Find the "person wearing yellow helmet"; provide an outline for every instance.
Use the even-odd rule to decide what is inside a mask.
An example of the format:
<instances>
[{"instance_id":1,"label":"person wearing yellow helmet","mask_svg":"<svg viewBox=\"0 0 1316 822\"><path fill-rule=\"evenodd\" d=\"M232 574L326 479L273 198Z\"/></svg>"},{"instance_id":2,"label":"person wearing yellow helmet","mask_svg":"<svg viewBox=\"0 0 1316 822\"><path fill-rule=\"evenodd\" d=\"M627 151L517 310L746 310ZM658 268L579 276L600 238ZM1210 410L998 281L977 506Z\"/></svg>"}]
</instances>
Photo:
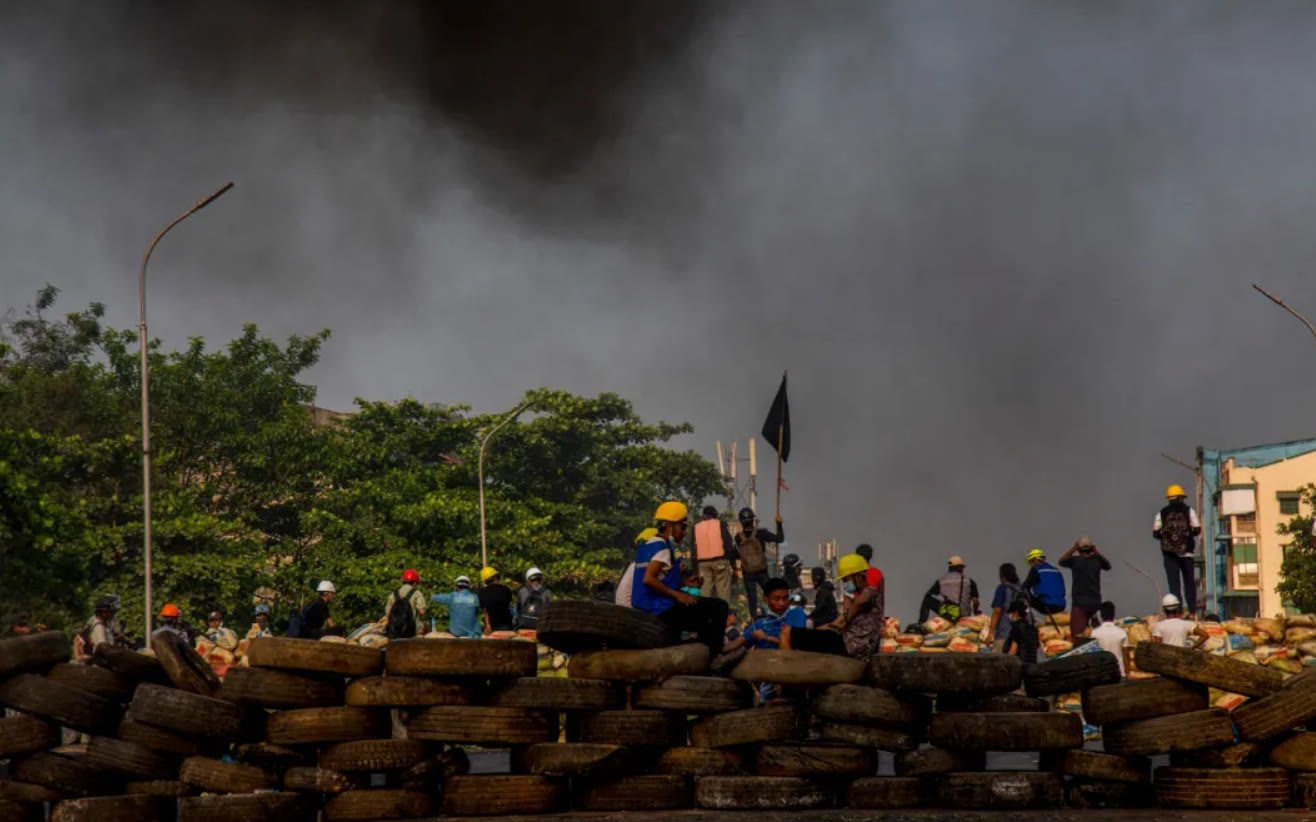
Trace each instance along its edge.
<instances>
[{"instance_id":1,"label":"person wearing yellow helmet","mask_svg":"<svg viewBox=\"0 0 1316 822\"><path fill-rule=\"evenodd\" d=\"M1022 587L1027 594L1032 608L1043 616L1049 616L1064 612L1067 604L1064 578L1059 569L1047 562L1044 551L1037 547L1028 552L1026 559L1030 568Z\"/></svg>"},{"instance_id":2,"label":"person wearing yellow helmet","mask_svg":"<svg viewBox=\"0 0 1316 822\"><path fill-rule=\"evenodd\" d=\"M502 583L500 573L495 567L484 567L481 572L482 586L478 594L479 603L483 612L484 629L486 634L498 631L514 631L514 622L512 614L513 594L510 588Z\"/></svg>"},{"instance_id":3,"label":"person wearing yellow helmet","mask_svg":"<svg viewBox=\"0 0 1316 822\"><path fill-rule=\"evenodd\" d=\"M869 564L860 554L850 554L839 558L838 573L846 599L844 614L833 622L816 628L787 627L782 629L781 648L825 653L865 660L879 652L884 625L884 578L878 587L867 586Z\"/></svg>"},{"instance_id":4,"label":"person wearing yellow helmet","mask_svg":"<svg viewBox=\"0 0 1316 822\"><path fill-rule=\"evenodd\" d=\"M682 566L674 548L684 540L689 527L687 506L679 502L664 502L654 515L658 534L637 548L631 585L632 606L658 617L674 632L689 630L697 632L699 641L710 648L710 659L719 655L722 650L728 607L725 600L693 596L681 590Z\"/></svg>"},{"instance_id":5,"label":"person wearing yellow helmet","mask_svg":"<svg viewBox=\"0 0 1316 822\"><path fill-rule=\"evenodd\" d=\"M1197 586L1195 578L1194 556L1197 537L1201 534L1201 525L1196 512L1186 502L1187 493L1180 485L1172 484L1166 490L1167 503L1156 515L1153 528L1153 536L1160 544L1169 592L1187 605L1187 613L1194 614L1197 609Z\"/></svg>"}]
</instances>

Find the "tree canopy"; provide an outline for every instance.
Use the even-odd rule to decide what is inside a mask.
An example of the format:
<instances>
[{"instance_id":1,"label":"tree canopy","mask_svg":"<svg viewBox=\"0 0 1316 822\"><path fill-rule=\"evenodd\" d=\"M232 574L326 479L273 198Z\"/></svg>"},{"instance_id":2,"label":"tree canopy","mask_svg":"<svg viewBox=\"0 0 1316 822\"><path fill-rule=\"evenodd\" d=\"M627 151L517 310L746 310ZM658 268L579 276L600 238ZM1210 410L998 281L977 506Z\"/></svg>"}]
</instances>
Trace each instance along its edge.
<instances>
[{"instance_id":1,"label":"tree canopy","mask_svg":"<svg viewBox=\"0 0 1316 822\"><path fill-rule=\"evenodd\" d=\"M1303 613L1316 613L1316 542L1312 535L1312 517L1299 515L1278 526L1277 533L1290 537L1292 541L1284 556L1281 567L1281 580L1275 589L1285 600L1289 601ZM1309 484L1300 490L1301 500L1309 506L1316 505L1316 485Z\"/></svg>"}]
</instances>

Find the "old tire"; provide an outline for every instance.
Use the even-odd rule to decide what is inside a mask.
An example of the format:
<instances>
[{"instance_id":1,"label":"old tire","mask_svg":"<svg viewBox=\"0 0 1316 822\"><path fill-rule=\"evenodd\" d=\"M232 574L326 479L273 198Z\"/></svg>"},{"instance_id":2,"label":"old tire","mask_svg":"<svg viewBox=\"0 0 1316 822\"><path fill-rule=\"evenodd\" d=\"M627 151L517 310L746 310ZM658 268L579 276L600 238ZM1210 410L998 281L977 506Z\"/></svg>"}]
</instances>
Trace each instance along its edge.
<instances>
[{"instance_id":1,"label":"old tire","mask_svg":"<svg viewBox=\"0 0 1316 822\"><path fill-rule=\"evenodd\" d=\"M852 809L879 810L915 808L924 802L925 792L923 781L916 778L895 776L897 777L869 777L853 780L846 789L844 799L844 807Z\"/></svg>"},{"instance_id":2,"label":"old tire","mask_svg":"<svg viewBox=\"0 0 1316 822\"><path fill-rule=\"evenodd\" d=\"M303 766L290 768L284 773L282 783L283 790L322 794L335 794L347 791L364 789L370 787L370 780L368 774L356 774L316 767L307 767Z\"/></svg>"},{"instance_id":3,"label":"old tire","mask_svg":"<svg viewBox=\"0 0 1316 822\"><path fill-rule=\"evenodd\" d=\"M624 687L610 681L531 676L518 679L506 686L495 690L489 699L489 706L554 711L597 711L622 709L626 707L626 695Z\"/></svg>"},{"instance_id":4,"label":"old tire","mask_svg":"<svg viewBox=\"0 0 1316 822\"><path fill-rule=\"evenodd\" d=\"M513 772L555 777L581 777L592 778L619 776L628 767L632 758L627 748L616 745L588 743L554 743L537 744L513 749L511 759Z\"/></svg>"},{"instance_id":5,"label":"old tire","mask_svg":"<svg viewBox=\"0 0 1316 822\"><path fill-rule=\"evenodd\" d=\"M44 670L55 664L68 661L71 654L71 646L68 637L60 631L47 631L25 635L0 640L0 678L21 672Z\"/></svg>"},{"instance_id":6,"label":"old tire","mask_svg":"<svg viewBox=\"0 0 1316 822\"><path fill-rule=\"evenodd\" d=\"M574 742L645 747L683 745L686 740L685 719L658 711L623 710L572 714L568 716L566 731L568 741Z\"/></svg>"},{"instance_id":7,"label":"old tire","mask_svg":"<svg viewBox=\"0 0 1316 822\"><path fill-rule=\"evenodd\" d=\"M0 759L6 759L12 756L47 750L59 746L61 737L58 727L40 718L31 716L0 717Z\"/></svg>"},{"instance_id":8,"label":"old tire","mask_svg":"<svg viewBox=\"0 0 1316 822\"><path fill-rule=\"evenodd\" d=\"M1316 807L1316 773L1295 773L1291 775L1292 789L1292 807L1310 809Z\"/></svg>"},{"instance_id":9,"label":"old tire","mask_svg":"<svg viewBox=\"0 0 1316 822\"><path fill-rule=\"evenodd\" d=\"M921 742L922 728L917 732L904 729L849 723L823 722L818 731L823 741L841 744L869 747L893 753L907 752L917 750Z\"/></svg>"},{"instance_id":10,"label":"old tire","mask_svg":"<svg viewBox=\"0 0 1316 822\"><path fill-rule=\"evenodd\" d=\"M1161 643L1145 642L1138 645L1135 651L1135 661L1139 670L1218 688L1225 691L1255 697L1263 697L1279 691L1284 679L1278 670L1225 657L1221 657L1186 648L1179 648Z\"/></svg>"},{"instance_id":11,"label":"old tire","mask_svg":"<svg viewBox=\"0 0 1316 822\"><path fill-rule=\"evenodd\" d=\"M50 822L173 822L174 809L170 803L159 797L147 795L126 795L65 800L54 805L50 815Z\"/></svg>"},{"instance_id":12,"label":"old tire","mask_svg":"<svg viewBox=\"0 0 1316 822\"><path fill-rule=\"evenodd\" d=\"M793 705L776 705L707 716L696 721L691 725L689 736L691 745L697 747L716 748L733 747L782 740L788 740L798 736L800 719L799 713Z\"/></svg>"},{"instance_id":13,"label":"old tire","mask_svg":"<svg viewBox=\"0 0 1316 822\"><path fill-rule=\"evenodd\" d=\"M386 671L388 675L417 676L514 677L532 677L536 675L538 659L536 645L532 642L517 640L410 639L390 642L386 657Z\"/></svg>"},{"instance_id":14,"label":"old tire","mask_svg":"<svg viewBox=\"0 0 1316 822\"><path fill-rule=\"evenodd\" d=\"M753 693L747 684L720 677L694 676L675 676L656 683L636 688L632 695L632 706L638 709L675 711L688 714L700 714L726 712L746 709L752 706Z\"/></svg>"},{"instance_id":15,"label":"old tire","mask_svg":"<svg viewBox=\"0 0 1316 822\"><path fill-rule=\"evenodd\" d=\"M855 683L863 678L866 666L863 661L835 655L793 650L770 650L757 650L747 655L731 672L731 678L747 682L764 682L792 685L825 685Z\"/></svg>"},{"instance_id":16,"label":"old tire","mask_svg":"<svg viewBox=\"0 0 1316 822\"><path fill-rule=\"evenodd\" d=\"M537 624L537 640L553 649L569 654L606 649L654 649L670 644L672 638L663 623L651 615L635 609L603 602L554 600L544 607Z\"/></svg>"},{"instance_id":17,"label":"old tire","mask_svg":"<svg viewBox=\"0 0 1316 822\"><path fill-rule=\"evenodd\" d=\"M1233 711L1232 718L1241 739L1247 741L1256 741L1270 739L1316 718L1316 678L1308 677L1301 682L1292 684L1269 696L1248 701Z\"/></svg>"},{"instance_id":18,"label":"old tire","mask_svg":"<svg viewBox=\"0 0 1316 822\"><path fill-rule=\"evenodd\" d=\"M456 743L486 745L509 745L542 743L556 740L558 732L556 718L550 718L541 712L517 708L455 707L438 706L425 709L412 715L407 722L408 738Z\"/></svg>"},{"instance_id":19,"label":"old tire","mask_svg":"<svg viewBox=\"0 0 1316 822\"><path fill-rule=\"evenodd\" d=\"M178 780L139 780L124 783L124 793L128 795L144 795L171 798L175 798L198 795L199 791L193 786Z\"/></svg>"},{"instance_id":20,"label":"old tire","mask_svg":"<svg viewBox=\"0 0 1316 822\"><path fill-rule=\"evenodd\" d=\"M102 770L122 773L139 780L174 780L178 777L179 763L176 757L137 744L110 737L92 737L87 747L87 762Z\"/></svg>"},{"instance_id":21,"label":"old tire","mask_svg":"<svg viewBox=\"0 0 1316 822\"><path fill-rule=\"evenodd\" d=\"M1103 746L1106 752L1126 756L1149 756L1228 745L1234 741L1234 728L1227 711L1219 708L1205 710L1107 726L1103 726Z\"/></svg>"},{"instance_id":22,"label":"old tire","mask_svg":"<svg viewBox=\"0 0 1316 822\"><path fill-rule=\"evenodd\" d=\"M1141 757L1127 757L1087 750L1070 750L1062 752L1044 752L1039 769L1057 772L1064 775L1078 778L1139 784L1149 784L1151 777L1151 765L1148 759Z\"/></svg>"},{"instance_id":23,"label":"old tire","mask_svg":"<svg viewBox=\"0 0 1316 822\"><path fill-rule=\"evenodd\" d=\"M573 798L577 807L584 811L603 812L654 811L673 810L691 807L691 782L684 776L665 774L645 774L604 781L588 780L577 786L573 786Z\"/></svg>"},{"instance_id":24,"label":"old tire","mask_svg":"<svg viewBox=\"0 0 1316 822\"><path fill-rule=\"evenodd\" d=\"M653 767L654 772L692 777L749 775L744 753L732 750L694 747L671 747L659 756Z\"/></svg>"},{"instance_id":25,"label":"old tire","mask_svg":"<svg viewBox=\"0 0 1316 822\"><path fill-rule=\"evenodd\" d=\"M1138 784L1127 782L1083 779L1078 777L1069 783L1067 795L1067 805L1072 808L1083 809L1125 809L1146 807L1151 804L1153 795L1151 784Z\"/></svg>"},{"instance_id":26,"label":"old tire","mask_svg":"<svg viewBox=\"0 0 1316 822\"><path fill-rule=\"evenodd\" d=\"M947 713L958 712L979 713L1042 713L1050 711L1050 705L1045 699L1018 694L1010 693L987 697L939 696L936 701L936 711Z\"/></svg>"},{"instance_id":27,"label":"old tire","mask_svg":"<svg viewBox=\"0 0 1316 822\"><path fill-rule=\"evenodd\" d=\"M384 654L382 649L347 644L278 637L262 637L251 640L246 656L251 666L296 671L338 674L353 677L375 676L383 672Z\"/></svg>"},{"instance_id":28,"label":"old tire","mask_svg":"<svg viewBox=\"0 0 1316 822\"><path fill-rule=\"evenodd\" d=\"M956 713L934 715L929 728L929 740L933 746L957 750L990 751L1030 751L1081 748L1084 742L1081 718L1077 714L1057 713L994 714Z\"/></svg>"},{"instance_id":29,"label":"old tire","mask_svg":"<svg viewBox=\"0 0 1316 822\"><path fill-rule=\"evenodd\" d=\"M130 677L97 666L74 663L61 663L52 667L46 674L47 679L75 689L94 694L116 703L125 703L131 700L137 682Z\"/></svg>"},{"instance_id":30,"label":"old tire","mask_svg":"<svg viewBox=\"0 0 1316 822\"><path fill-rule=\"evenodd\" d=\"M429 815L432 809L433 801L430 794L402 789L374 788L363 790L349 791L329 797L323 806L323 819L328 820L372 820L416 818Z\"/></svg>"},{"instance_id":31,"label":"old tire","mask_svg":"<svg viewBox=\"0 0 1316 822\"><path fill-rule=\"evenodd\" d=\"M416 677L385 676L360 678L352 681L347 687L344 702L350 706L373 707L426 707L439 705L456 706L473 704L474 698L470 687L460 684Z\"/></svg>"},{"instance_id":32,"label":"old tire","mask_svg":"<svg viewBox=\"0 0 1316 822\"><path fill-rule=\"evenodd\" d=\"M342 706L345 687L340 677L331 677L323 675L308 675L268 668L242 667L229 668L219 693L219 698L236 703L275 709Z\"/></svg>"},{"instance_id":33,"label":"old tire","mask_svg":"<svg viewBox=\"0 0 1316 822\"><path fill-rule=\"evenodd\" d=\"M92 656L93 665L126 677L136 683L149 682L157 684L166 684L168 679L159 661L152 656L127 648L102 643L94 649Z\"/></svg>"},{"instance_id":34,"label":"old tire","mask_svg":"<svg viewBox=\"0 0 1316 822\"><path fill-rule=\"evenodd\" d=\"M1155 769L1154 786L1157 802L1161 807L1228 810L1282 809L1290 799L1291 789L1288 773L1278 768L1234 769L1205 769L1162 767Z\"/></svg>"},{"instance_id":35,"label":"old tire","mask_svg":"<svg viewBox=\"0 0 1316 822\"><path fill-rule=\"evenodd\" d=\"M313 822L316 817L316 803L305 794L291 793L261 793L203 796L178 799L178 822L303 822Z\"/></svg>"},{"instance_id":36,"label":"old tire","mask_svg":"<svg viewBox=\"0 0 1316 822\"><path fill-rule=\"evenodd\" d=\"M955 751L939 748L932 747L897 753L894 759L894 768L897 776L914 777L937 776L953 772L986 770L986 756L985 752Z\"/></svg>"},{"instance_id":37,"label":"old tire","mask_svg":"<svg viewBox=\"0 0 1316 822\"><path fill-rule=\"evenodd\" d=\"M30 805L11 800L0 799L0 822L43 822L44 818L43 809L39 806Z\"/></svg>"},{"instance_id":38,"label":"old tire","mask_svg":"<svg viewBox=\"0 0 1316 822\"><path fill-rule=\"evenodd\" d=\"M1269 760L1273 765L1295 771L1316 772L1316 732L1298 732L1285 739L1269 751Z\"/></svg>"},{"instance_id":39,"label":"old tire","mask_svg":"<svg viewBox=\"0 0 1316 822\"><path fill-rule=\"evenodd\" d=\"M517 775L489 775L485 776L459 776L451 778L445 783L442 796L441 813L445 816L490 816L551 813L564 809L567 796L566 786L563 780L541 776Z\"/></svg>"},{"instance_id":40,"label":"old tire","mask_svg":"<svg viewBox=\"0 0 1316 822\"><path fill-rule=\"evenodd\" d=\"M813 702L813 713L823 719L840 722L875 723L899 726L920 727L926 724L931 713L931 701L921 695L898 696L891 692L882 689L850 684L837 684L824 689Z\"/></svg>"},{"instance_id":41,"label":"old tire","mask_svg":"<svg viewBox=\"0 0 1316 822\"><path fill-rule=\"evenodd\" d=\"M869 662L865 680L867 684L899 693L923 693L988 696L1017 690L1022 682L1022 666L1018 657L993 654L915 654L881 654L873 657Z\"/></svg>"},{"instance_id":42,"label":"old tire","mask_svg":"<svg viewBox=\"0 0 1316 822\"><path fill-rule=\"evenodd\" d=\"M109 792L111 781L103 772L83 761L53 753L35 753L11 760L9 774L15 780L45 787L51 790L77 797L101 795Z\"/></svg>"},{"instance_id":43,"label":"old tire","mask_svg":"<svg viewBox=\"0 0 1316 822\"><path fill-rule=\"evenodd\" d=\"M51 681L41 675L30 673L20 673L0 682L0 703L25 713L50 719L60 724L88 734L106 734L115 727L122 712L119 706L99 696Z\"/></svg>"},{"instance_id":44,"label":"old tire","mask_svg":"<svg viewBox=\"0 0 1316 822\"><path fill-rule=\"evenodd\" d=\"M179 733L233 740L241 735L245 717L241 706L226 701L153 684L143 684L138 686L128 713L128 719Z\"/></svg>"},{"instance_id":45,"label":"old tire","mask_svg":"<svg viewBox=\"0 0 1316 822\"><path fill-rule=\"evenodd\" d=\"M701 644L688 644L646 651L614 650L583 652L572 657L567 665L570 678L615 680L632 682L657 680L680 675L699 675L705 673L709 666L709 652L707 647Z\"/></svg>"},{"instance_id":46,"label":"old tire","mask_svg":"<svg viewBox=\"0 0 1316 822\"><path fill-rule=\"evenodd\" d=\"M1259 742L1241 742L1233 745L1190 751L1174 752L1170 754L1170 765L1177 767L1204 768L1225 768L1258 767L1263 766L1267 759L1267 746Z\"/></svg>"},{"instance_id":47,"label":"old tire","mask_svg":"<svg viewBox=\"0 0 1316 822\"><path fill-rule=\"evenodd\" d=\"M695 802L698 807L709 810L805 810L825 807L831 803L831 793L815 781L796 777L734 776L709 776L695 779Z\"/></svg>"},{"instance_id":48,"label":"old tire","mask_svg":"<svg viewBox=\"0 0 1316 822\"><path fill-rule=\"evenodd\" d=\"M220 681L209 664L196 653L184 637L172 631L162 630L154 633L150 640L151 648L169 679L177 689L209 697L215 697L220 689Z\"/></svg>"},{"instance_id":49,"label":"old tire","mask_svg":"<svg viewBox=\"0 0 1316 822\"><path fill-rule=\"evenodd\" d=\"M278 785L278 775L254 766L203 757L191 757L183 761L179 776L180 780L208 792L223 793L251 793L275 789Z\"/></svg>"},{"instance_id":50,"label":"old tire","mask_svg":"<svg viewBox=\"0 0 1316 822\"><path fill-rule=\"evenodd\" d=\"M872 748L838 745L806 744L790 745L770 744L761 746L756 750L754 773L760 776L792 776L822 778L855 778L875 775L878 761Z\"/></svg>"},{"instance_id":51,"label":"old tire","mask_svg":"<svg viewBox=\"0 0 1316 822\"><path fill-rule=\"evenodd\" d=\"M1085 720L1094 725L1104 725L1155 718L1160 716L1204 710L1209 707L1207 687L1162 676L1149 679L1092 687L1082 692L1082 708Z\"/></svg>"},{"instance_id":52,"label":"old tire","mask_svg":"<svg viewBox=\"0 0 1316 822\"><path fill-rule=\"evenodd\" d=\"M201 755L211 752L221 744L216 740L168 730L126 719L117 726L114 734L115 738L128 742L132 742L149 749L181 757Z\"/></svg>"},{"instance_id":53,"label":"old tire","mask_svg":"<svg viewBox=\"0 0 1316 822\"><path fill-rule=\"evenodd\" d=\"M1040 772L980 772L976 773L952 773L940 778L938 785L938 801L944 807L957 810L1023 810L1057 808L1064 803L1064 779L1059 774Z\"/></svg>"},{"instance_id":54,"label":"old tire","mask_svg":"<svg viewBox=\"0 0 1316 822\"><path fill-rule=\"evenodd\" d=\"M405 770L422 762L429 754L432 746L417 739L368 740L344 742L328 746L321 750L319 758L320 767L343 772L372 772Z\"/></svg>"},{"instance_id":55,"label":"old tire","mask_svg":"<svg viewBox=\"0 0 1316 822\"><path fill-rule=\"evenodd\" d=\"M276 712L269 716L266 728L266 740L277 745L319 744L354 740L386 738L391 734L391 728L388 713L382 709L355 707L329 707L325 708L308 708Z\"/></svg>"},{"instance_id":56,"label":"old tire","mask_svg":"<svg viewBox=\"0 0 1316 822\"><path fill-rule=\"evenodd\" d=\"M63 799L70 798L68 794L54 790L44 786L6 778L0 780L0 800L21 803L39 804L59 801Z\"/></svg>"},{"instance_id":57,"label":"old tire","mask_svg":"<svg viewBox=\"0 0 1316 822\"><path fill-rule=\"evenodd\" d=\"M1114 655L1105 651L1076 655L1025 667L1023 671L1023 680L1027 695L1037 697L1050 696L1081 691L1086 688L1119 683L1121 679L1120 662Z\"/></svg>"}]
</instances>

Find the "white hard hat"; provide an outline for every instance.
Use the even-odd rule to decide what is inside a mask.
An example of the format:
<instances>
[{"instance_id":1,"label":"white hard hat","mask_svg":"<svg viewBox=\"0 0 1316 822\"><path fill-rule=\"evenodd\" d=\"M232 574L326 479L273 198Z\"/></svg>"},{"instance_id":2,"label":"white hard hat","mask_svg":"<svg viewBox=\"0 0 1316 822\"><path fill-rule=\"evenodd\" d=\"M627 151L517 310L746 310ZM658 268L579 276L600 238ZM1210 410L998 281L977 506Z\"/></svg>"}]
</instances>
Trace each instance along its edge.
<instances>
[{"instance_id":1,"label":"white hard hat","mask_svg":"<svg viewBox=\"0 0 1316 822\"><path fill-rule=\"evenodd\" d=\"M456 578L454 583L456 586L460 586L464 584L468 587L472 585L471 579L465 575L461 575Z\"/></svg>"},{"instance_id":2,"label":"white hard hat","mask_svg":"<svg viewBox=\"0 0 1316 822\"><path fill-rule=\"evenodd\" d=\"M330 580L322 580L317 587L317 592L323 593L324 592L336 593L336 587Z\"/></svg>"},{"instance_id":3,"label":"white hard hat","mask_svg":"<svg viewBox=\"0 0 1316 822\"><path fill-rule=\"evenodd\" d=\"M1173 594L1166 594L1162 599L1161 603L1164 608L1178 608L1181 604L1179 599Z\"/></svg>"},{"instance_id":4,"label":"white hard hat","mask_svg":"<svg viewBox=\"0 0 1316 822\"><path fill-rule=\"evenodd\" d=\"M539 568L535 567L531 567L525 574L525 578L527 582L532 578L538 576L543 577L543 572Z\"/></svg>"}]
</instances>

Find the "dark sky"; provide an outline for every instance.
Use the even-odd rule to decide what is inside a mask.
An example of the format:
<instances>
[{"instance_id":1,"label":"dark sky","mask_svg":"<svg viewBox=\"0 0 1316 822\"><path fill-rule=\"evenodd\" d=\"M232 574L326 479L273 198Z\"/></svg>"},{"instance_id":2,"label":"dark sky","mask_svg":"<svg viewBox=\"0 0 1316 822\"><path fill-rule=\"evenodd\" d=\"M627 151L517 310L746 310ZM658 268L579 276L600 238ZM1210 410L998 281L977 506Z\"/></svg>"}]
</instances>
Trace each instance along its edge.
<instances>
[{"instance_id":1,"label":"dark sky","mask_svg":"<svg viewBox=\"0 0 1316 822\"><path fill-rule=\"evenodd\" d=\"M65 289L65 308L103 300L115 324L136 324L136 268L150 235L194 200L230 178L237 188L164 241L151 266L151 331L177 346L193 334L224 342L250 320L272 335L334 329L315 379L323 405L347 409L356 395L508 408L532 385L627 395L646 417L692 421L698 450L757 431L784 368L791 372L794 447L784 508L793 548L811 562L817 540L870 541L890 579L888 609L908 619L949 553L962 553L985 588L999 564L1041 544L1054 556L1087 533L1117 562L1106 591L1128 612L1152 608L1153 588L1123 562L1161 574L1149 524L1167 482L1192 479L1158 455L1311 436L1312 342L1303 327L1248 289L1257 281L1316 314L1310 259L1316 247L1316 5L1305 2L896 2L598 3L41 3L0 10L0 280L6 305L22 305L47 280Z\"/></svg>"}]
</instances>

